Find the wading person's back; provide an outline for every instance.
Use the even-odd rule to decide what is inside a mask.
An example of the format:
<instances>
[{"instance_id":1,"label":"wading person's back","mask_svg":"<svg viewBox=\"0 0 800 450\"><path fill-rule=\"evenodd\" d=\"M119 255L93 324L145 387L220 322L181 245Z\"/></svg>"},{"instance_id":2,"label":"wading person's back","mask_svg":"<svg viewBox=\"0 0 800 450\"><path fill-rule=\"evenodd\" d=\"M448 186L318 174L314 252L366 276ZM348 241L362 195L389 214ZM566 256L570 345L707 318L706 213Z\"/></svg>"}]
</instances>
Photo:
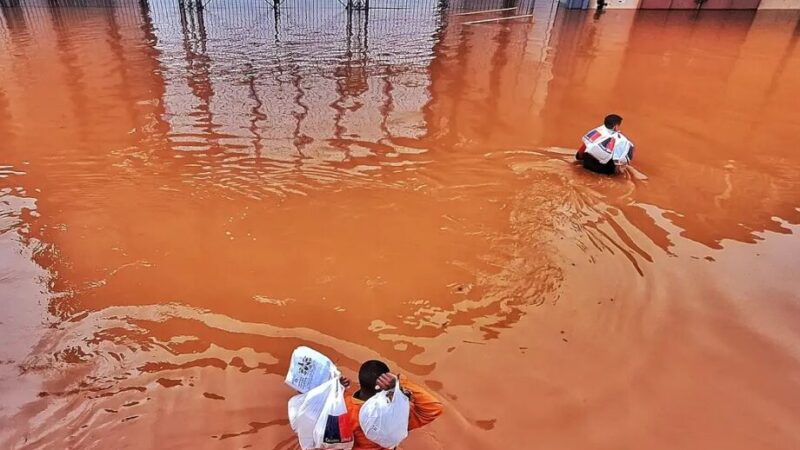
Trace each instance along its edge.
<instances>
[{"instance_id":1,"label":"wading person's back","mask_svg":"<svg viewBox=\"0 0 800 450\"><path fill-rule=\"evenodd\" d=\"M617 173L619 169L629 164L633 157L634 149L633 143L619 131L622 123L622 116L611 114L605 117L603 125L591 130L583 136L581 146L576 154L576 159L582 162L583 167L594 172L611 175Z\"/></svg>"}]
</instances>

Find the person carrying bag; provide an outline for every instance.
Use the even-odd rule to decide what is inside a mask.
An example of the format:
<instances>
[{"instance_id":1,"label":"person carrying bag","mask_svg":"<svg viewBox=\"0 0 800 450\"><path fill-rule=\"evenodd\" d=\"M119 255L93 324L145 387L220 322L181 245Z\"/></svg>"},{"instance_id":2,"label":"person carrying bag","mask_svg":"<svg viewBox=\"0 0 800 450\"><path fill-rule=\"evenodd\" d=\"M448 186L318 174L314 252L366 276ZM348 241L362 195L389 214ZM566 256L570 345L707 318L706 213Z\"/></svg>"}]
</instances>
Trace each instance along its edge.
<instances>
[{"instance_id":1,"label":"person carrying bag","mask_svg":"<svg viewBox=\"0 0 800 450\"><path fill-rule=\"evenodd\" d=\"M291 428L297 434L299 443L303 450L319 449L336 450L351 450L354 444L353 429L344 396L345 386L341 383L339 371L327 357L307 347L300 347L293 352L292 359L285 382L302 393L291 398L288 403L288 415Z\"/></svg>"}]
</instances>

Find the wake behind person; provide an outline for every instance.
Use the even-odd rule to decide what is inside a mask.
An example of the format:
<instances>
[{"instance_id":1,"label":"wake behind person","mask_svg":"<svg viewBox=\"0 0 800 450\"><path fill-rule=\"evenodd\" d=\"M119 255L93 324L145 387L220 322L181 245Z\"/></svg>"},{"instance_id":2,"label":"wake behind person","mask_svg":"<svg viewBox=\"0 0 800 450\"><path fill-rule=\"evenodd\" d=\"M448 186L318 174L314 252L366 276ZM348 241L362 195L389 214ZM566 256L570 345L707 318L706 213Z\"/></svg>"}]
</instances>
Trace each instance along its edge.
<instances>
[{"instance_id":1,"label":"wake behind person","mask_svg":"<svg viewBox=\"0 0 800 450\"><path fill-rule=\"evenodd\" d=\"M581 146L576 154L576 159L582 162L584 168L597 173L613 175L630 163L633 159L634 147L633 143L619 131L622 123L622 117L616 114L611 114L605 117L603 125L591 130L583 136Z\"/></svg>"},{"instance_id":2,"label":"wake behind person","mask_svg":"<svg viewBox=\"0 0 800 450\"><path fill-rule=\"evenodd\" d=\"M443 413L443 405L437 398L418 385L410 381L404 376L394 376L384 362L376 360L370 360L363 363L359 371L359 389L354 392L350 389L351 381L343 377L342 384L348 389L344 399L353 429L354 445L353 450L387 450L366 438L359 422L359 414L364 403L379 392L393 389L399 378L400 388L409 399L410 407L408 425L408 431L425 426Z\"/></svg>"}]
</instances>

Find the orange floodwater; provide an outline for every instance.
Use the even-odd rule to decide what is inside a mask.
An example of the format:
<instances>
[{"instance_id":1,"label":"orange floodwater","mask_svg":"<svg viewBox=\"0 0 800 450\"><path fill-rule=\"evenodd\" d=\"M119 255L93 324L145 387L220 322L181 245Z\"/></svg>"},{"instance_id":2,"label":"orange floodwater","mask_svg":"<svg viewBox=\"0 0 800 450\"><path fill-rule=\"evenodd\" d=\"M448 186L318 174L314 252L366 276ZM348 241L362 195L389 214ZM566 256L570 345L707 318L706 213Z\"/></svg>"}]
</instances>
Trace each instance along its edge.
<instances>
[{"instance_id":1,"label":"orange floodwater","mask_svg":"<svg viewBox=\"0 0 800 450\"><path fill-rule=\"evenodd\" d=\"M327 353L350 377L364 359L379 357L439 395L446 415L410 436L401 449L800 449L800 113L800 11L666 12L609 11L601 16L536 4L534 21L463 25L482 16L457 16L458 8L421 1L350 17L333 1L289 0L277 19L265 2L215 0L201 13L165 1L143 8L137 0L99 6L0 8L0 449L297 448L285 411L291 390L282 383L292 349L305 344ZM571 160L581 135L612 111L625 117L623 129L637 145L635 171L613 178L586 173Z\"/></svg>"}]
</instances>

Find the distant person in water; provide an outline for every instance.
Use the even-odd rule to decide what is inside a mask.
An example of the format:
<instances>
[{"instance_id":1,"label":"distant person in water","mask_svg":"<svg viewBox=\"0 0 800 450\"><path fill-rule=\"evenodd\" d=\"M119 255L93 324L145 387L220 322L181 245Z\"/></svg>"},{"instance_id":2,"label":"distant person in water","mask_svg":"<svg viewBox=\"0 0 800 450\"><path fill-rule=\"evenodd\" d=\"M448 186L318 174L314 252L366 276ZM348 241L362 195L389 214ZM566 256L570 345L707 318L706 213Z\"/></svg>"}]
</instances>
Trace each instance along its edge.
<instances>
[{"instance_id":1,"label":"distant person in water","mask_svg":"<svg viewBox=\"0 0 800 450\"><path fill-rule=\"evenodd\" d=\"M380 391L393 389L399 377L400 381L400 389L408 396L410 405L408 427L409 431L423 426L431 422L443 412L443 405L438 399L421 387L410 381L404 376L390 374L389 368L383 361L371 360L363 363L359 371L359 390L351 394L351 381L345 377L341 377L341 383L347 390L345 401L353 429L354 445L353 450L385 450L380 446L367 439L359 423L359 415L361 408L366 401Z\"/></svg>"},{"instance_id":2,"label":"distant person in water","mask_svg":"<svg viewBox=\"0 0 800 450\"><path fill-rule=\"evenodd\" d=\"M619 131L622 123L622 116L611 114L604 118L604 124L590 131L583 136L581 146L576 154L576 159L582 162L584 168L602 174L614 174L630 163L633 158L634 146L632 142Z\"/></svg>"}]
</instances>

